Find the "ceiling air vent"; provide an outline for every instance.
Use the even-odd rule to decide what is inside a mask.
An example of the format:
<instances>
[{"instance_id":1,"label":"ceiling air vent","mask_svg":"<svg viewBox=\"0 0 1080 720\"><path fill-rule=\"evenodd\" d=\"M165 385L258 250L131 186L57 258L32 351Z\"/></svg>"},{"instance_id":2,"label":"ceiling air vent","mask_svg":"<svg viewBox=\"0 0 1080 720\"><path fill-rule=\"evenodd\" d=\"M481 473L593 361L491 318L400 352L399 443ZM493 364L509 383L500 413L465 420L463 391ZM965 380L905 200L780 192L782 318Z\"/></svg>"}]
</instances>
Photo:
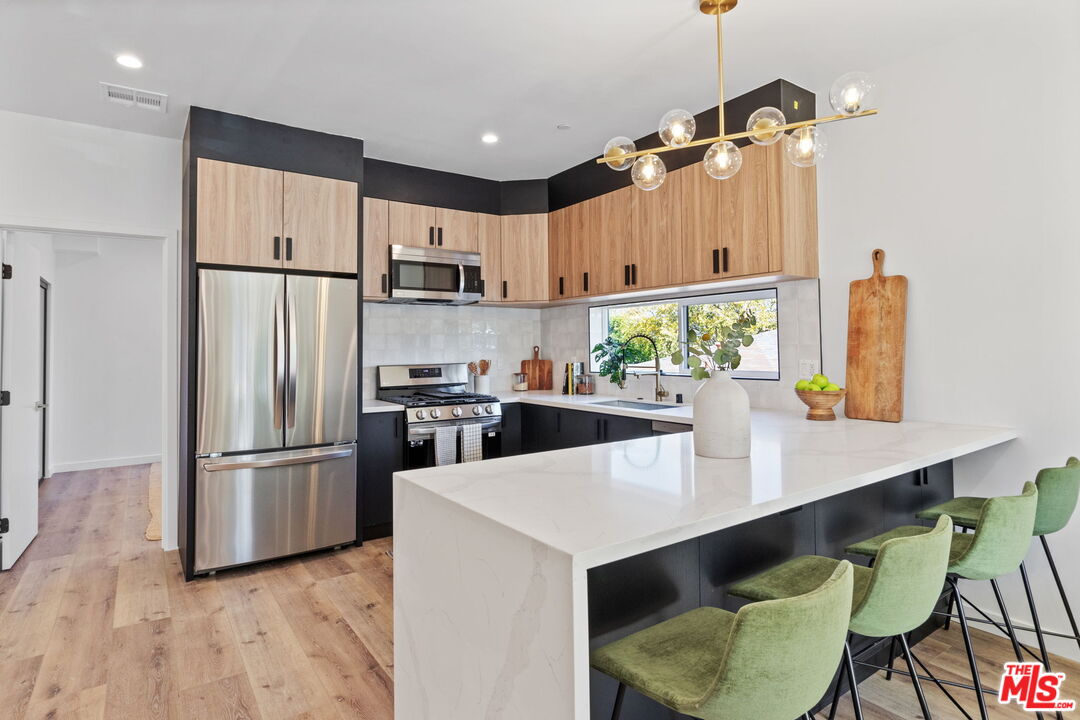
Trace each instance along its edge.
<instances>
[{"instance_id":1,"label":"ceiling air vent","mask_svg":"<svg viewBox=\"0 0 1080 720\"><path fill-rule=\"evenodd\" d=\"M133 106L161 113L167 112L167 95L104 82L100 82L102 96L105 100L129 107Z\"/></svg>"}]
</instances>

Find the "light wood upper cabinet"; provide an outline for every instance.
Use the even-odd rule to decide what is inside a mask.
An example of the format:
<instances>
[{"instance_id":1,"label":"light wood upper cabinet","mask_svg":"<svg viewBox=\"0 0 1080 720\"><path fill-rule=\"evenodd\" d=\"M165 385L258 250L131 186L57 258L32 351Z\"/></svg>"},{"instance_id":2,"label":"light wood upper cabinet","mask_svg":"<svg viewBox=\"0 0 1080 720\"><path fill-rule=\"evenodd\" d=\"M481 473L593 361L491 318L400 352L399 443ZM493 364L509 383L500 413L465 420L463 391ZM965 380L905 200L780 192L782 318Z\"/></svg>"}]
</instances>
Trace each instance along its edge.
<instances>
[{"instance_id":1,"label":"light wood upper cabinet","mask_svg":"<svg viewBox=\"0 0 1080 720\"><path fill-rule=\"evenodd\" d=\"M436 209L433 207L393 201L388 201L389 218L388 222L389 234L389 244L418 247L435 245Z\"/></svg>"},{"instance_id":2,"label":"light wood upper cabinet","mask_svg":"<svg viewBox=\"0 0 1080 720\"><path fill-rule=\"evenodd\" d=\"M283 173L279 171L200 158L197 162L197 185L196 262L263 267L281 267L283 254L282 214L283 210Z\"/></svg>"},{"instance_id":3,"label":"light wood upper cabinet","mask_svg":"<svg viewBox=\"0 0 1080 720\"><path fill-rule=\"evenodd\" d=\"M817 185L815 168L800 168L790 164L781 148L782 142L767 147L770 177L769 188L769 240L770 272L807 277L817 277L819 272L818 247Z\"/></svg>"},{"instance_id":4,"label":"light wood upper cabinet","mask_svg":"<svg viewBox=\"0 0 1080 720\"><path fill-rule=\"evenodd\" d=\"M570 277L572 270L573 218L571 217L574 205L548 213L548 255L549 285L548 292L550 299L555 300L571 297L570 286Z\"/></svg>"},{"instance_id":5,"label":"light wood upper cabinet","mask_svg":"<svg viewBox=\"0 0 1080 720\"><path fill-rule=\"evenodd\" d=\"M477 218L477 234L478 246L481 257L481 274L484 284L483 300L495 302L502 300L503 263L502 234L502 224L500 216L482 213L478 213Z\"/></svg>"},{"instance_id":6,"label":"light wood upper cabinet","mask_svg":"<svg viewBox=\"0 0 1080 720\"><path fill-rule=\"evenodd\" d=\"M285 237L284 268L314 271L353 273L357 271L358 184L352 182L288 172L284 175L283 233Z\"/></svg>"},{"instance_id":7,"label":"light wood upper cabinet","mask_svg":"<svg viewBox=\"0 0 1080 720\"><path fill-rule=\"evenodd\" d=\"M629 267L632 263L632 225L633 187L627 187L603 195L588 202L595 202L596 226L597 237L592 244L592 264L590 270L590 295L605 295L629 289Z\"/></svg>"},{"instance_id":8,"label":"light wood upper cabinet","mask_svg":"<svg viewBox=\"0 0 1080 720\"><path fill-rule=\"evenodd\" d=\"M436 208L435 213L436 237L436 246L451 250L478 252L478 213L465 211L440 208Z\"/></svg>"},{"instance_id":9,"label":"light wood upper cabinet","mask_svg":"<svg viewBox=\"0 0 1080 720\"><path fill-rule=\"evenodd\" d=\"M379 199L364 197L363 202L363 298L384 299L389 295L389 231L388 226L389 212L388 201Z\"/></svg>"},{"instance_id":10,"label":"light wood upper cabinet","mask_svg":"<svg viewBox=\"0 0 1080 720\"><path fill-rule=\"evenodd\" d=\"M682 174L672 171L660 187L651 191L638 191L632 194L632 227L631 286L635 288L651 288L677 285L682 282L682 257L678 249L682 242L683 219L682 214Z\"/></svg>"},{"instance_id":11,"label":"light wood upper cabinet","mask_svg":"<svg viewBox=\"0 0 1080 720\"><path fill-rule=\"evenodd\" d=\"M770 269L770 206L769 202L770 188L769 155L772 148L779 148L782 142L771 146L752 145L742 148L743 163L739 172L731 178L719 182L720 188L720 224L723 230L722 257L726 254L726 263L722 263L723 277L733 277L768 273Z\"/></svg>"},{"instance_id":12,"label":"light wood upper cabinet","mask_svg":"<svg viewBox=\"0 0 1080 720\"><path fill-rule=\"evenodd\" d=\"M681 175L684 195L682 211L683 225L683 240L682 247L683 277L686 282L717 280L722 278L722 233L720 220L721 196L720 188L723 181L717 181L708 175L700 163L674 171Z\"/></svg>"},{"instance_id":13,"label":"light wood upper cabinet","mask_svg":"<svg viewBox=\"0 0 1080 720\"><path fill-rule=\"evenodd\" d=\"M507 215L501 217L503 283L506 289L504 300L514 302L548 301L548 214L527 214L523 215Z\"/></svg>"}]
</instances>

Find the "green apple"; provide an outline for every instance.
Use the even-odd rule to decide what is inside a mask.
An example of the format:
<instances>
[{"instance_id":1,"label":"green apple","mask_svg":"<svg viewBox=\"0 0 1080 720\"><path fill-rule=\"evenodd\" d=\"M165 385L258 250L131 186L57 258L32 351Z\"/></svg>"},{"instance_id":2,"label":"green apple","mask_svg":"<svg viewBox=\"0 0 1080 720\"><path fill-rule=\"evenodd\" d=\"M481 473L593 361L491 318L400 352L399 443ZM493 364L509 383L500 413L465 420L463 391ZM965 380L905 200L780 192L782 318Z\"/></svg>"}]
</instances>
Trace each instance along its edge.
<instances>
[{"instance_id":1,"label":"green apple","mask_svg":"<svg viewBox=\"0 0 1080 720\"><path fill-rule=\"evenodd\" d=\"M828 378L822 374L819 373L814 375L810 382L815 385L819 386L819 388L823 388L829 384L830 382Z\"/></svg>"},{"instance_id":2,"label":"green apple","mask_svg":"<svg viewBox=\"0 0 1080 720\"><path fill-rule=\"evenodd\" d=\"M839 391L840 387L834 383L830 383L824 387L823 390L828 391Z\"/></svg>"},{"instance_id":3,"label":"green apple","mask_svg":"<svg viewBox=\"0 0 1080 720\"><path fill-rule=\"evenodd\" d=\"M799 380L795 385L795 389L800 391L804 391L809 388L810 382L806 380Z\"/></svg>"},{"instance_id":4,"label":"green apple","mask_svg":"<svg viewBox=\"0 0 1080 720\"><path fill-rule=\"evenodd\" d=\"M810 383L807 388L807 390L812 391L821 391L822 387L814 383Z\"/></svg>"}]
</instances>

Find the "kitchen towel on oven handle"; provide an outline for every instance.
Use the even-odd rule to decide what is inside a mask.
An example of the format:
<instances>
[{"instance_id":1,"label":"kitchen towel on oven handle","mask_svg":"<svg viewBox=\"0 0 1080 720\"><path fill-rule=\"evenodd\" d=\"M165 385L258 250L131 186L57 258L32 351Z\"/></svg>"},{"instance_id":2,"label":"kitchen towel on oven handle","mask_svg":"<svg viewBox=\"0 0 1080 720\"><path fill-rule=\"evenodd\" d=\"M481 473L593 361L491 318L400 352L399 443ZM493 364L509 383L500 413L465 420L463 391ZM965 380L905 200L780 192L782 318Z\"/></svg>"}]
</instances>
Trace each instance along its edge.
<instances>
[{"instance_id":1,"label":"kitchen towel on oven handle","mask_svg":"<svg viewBox=\"0 0 1080 720\"><path fill-rule=\"evenodd\" d=\"M462 457L462 462L471 462L483 460L482 427L480 423L470 423L461 427Z\"/></svg>"},{"instance_id":2,"label":"kitchen towel on oven handle","mask_svg":"<svg viewBox=\"0 0 1080 720\"><path fill-rule=\"evenodd\" d=\"M439 426L435 428L435 454L436 466L450 465L457 463L458 427L453 425Z\"/></svg>"}]
</instances>

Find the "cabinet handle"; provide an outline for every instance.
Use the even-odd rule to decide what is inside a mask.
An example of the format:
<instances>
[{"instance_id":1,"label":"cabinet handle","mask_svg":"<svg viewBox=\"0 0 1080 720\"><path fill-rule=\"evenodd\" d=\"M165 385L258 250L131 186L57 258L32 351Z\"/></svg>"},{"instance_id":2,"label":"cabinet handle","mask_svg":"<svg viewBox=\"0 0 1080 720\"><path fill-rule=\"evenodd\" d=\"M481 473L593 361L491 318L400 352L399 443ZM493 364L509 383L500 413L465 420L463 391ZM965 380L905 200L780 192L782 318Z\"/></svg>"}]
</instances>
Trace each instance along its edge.
<instances>
[{"instance_id":1,"label":"cabinet handle","mask_svg":"<svg viewBox=\"0 0 1080 720\"><path fill-rule=\"evenodd\" d=\"M633 285L637 285L638 282L637 277L637 271L636 264L631 264L631 280Z\"/></svg>"},{"instance_id":2,"label":"cabinet handle","mask_svg":"<svg viewBox=\"0 0 1080 720\"><path fill-rule=\"evenodd\" d=\"M479 288L481 296L484 297L485 295L485 281L482 277L479 282Z\"/></svg>"},{"instance_id":3,"label":"cabinet handle","mask_svg":"<svg viewBox=\"0 0 1080 720\"><path fill-rule=\"evenodd\" d=\"M559 295L563 295L564 293L564 277L560 275L558 284L559 286Z\"/></svg>"},{"instance_id":4,"label":"cabinet handle","mask_svg":"<svg viewBox=\"0 0 1080 720\"><path fill-rule=\"evenodd\" d=\"M724 247L722 251L722 269L725 274L729 271L729 251L727 247Z\"/></svg>"},{"instance_id":5,"label":"cabinet handle","mask_svg":"<svg viewBox=\"0 0 1080 720\"><path fill-rule=\"evenodd\" d=\"M630 265L624 265L624 285L629 286L630 284Z\"/></svg>"},{"instance_id":6,"label":"cabinet handle","mask_svg":"<svg viewBox=\"0 0 1080 720\"><path fill-rule=\"evenodd\" d=\"M293 253L292 248L293 244L293 240L290 236L285 238L286 244L285 257L286 261L291 261Z\"/></svg>"},{"instance_id":7,"label":"cabinet handle","mask_svg":"<svg viewBox=\"0 0 1080 720\"><path fill-rule=\"evenodd\" d=\"M712 254L713 273L718 275L721 271L720 266L720 249L713 249Z\"/></svg>"},{"instance_id":8,"label":"cabinet handle","mask_svg":"<svg viewBox=\"0 0 1080 720\"><path fill-rule=\"evenodd\" d=\"M437 245L442 247L443 243L443 228L438 226L437 233Z\"/></svg>"},{"instance_id":9,"label":"cabinet handle","mask_svg":"<svg viewBox=\"0 0 1080 720\"><path fill-rule=\"evenodd\" d=\"M502 298L505 299L508 297L508 283L505 279L502 283Z\"/></svg>"},{"instance_id":10,"label":"cabinet handle","mask_svg":"<svg viewBox=\"0 0 1080 720\"><path fill-rule=\"evenodd\" d=\"M603 423L602 419L597 418L595 422L596 422L596 437L597 441L603 441Z\"/></svg>"},{"instance_id":11,"label":"cabinet handle","mask_svg":"<svg viewBox=\"0 0 1080 720\"><path fill-rule=\"evenodd\" d=\"M589 273L584 271L583 276L583 291L587 293L589 290Z\"/></svg>"},{"instance_id":12,"label":"cabinet handle","mask_svg":"<svg viewBox=\"0 0 1080 720\"><path fill-rule=\"evenodd\" d=\"M603 439L606 443L609 437L609 421L605 418L603 421Z\"/></svg>"},{"instance_id":13,"label":"cabinet handle","mask_svg":"<svg viewBox=\"0 0 1080 720\"><path fill-rule=\"evenodd\" d=\"M381 274L381 291L384 293L388 292L387 284L388 280L388 277L386 273Z\"/></svg>"},{"instance_id":14,"label":"cabinet handle","mask_svg":"<svg viewBox=\"0 0 1080 720\"><path fill-rule=\"evenodd\" d=\"M273 252L273 256L275 260L280 260L281 242L281 236L274 236Z\"/></svg>"},{"instance_id":15,"label":"cabinet handle","mask_svg":"<svg viewBox=\"0 0 1080 720\"><path fill-rule=\"evenodd\" d=\"M429 226L429 245L433 245L435 244L434 235L434 226Z\"/></svg>"}]
</instances>

